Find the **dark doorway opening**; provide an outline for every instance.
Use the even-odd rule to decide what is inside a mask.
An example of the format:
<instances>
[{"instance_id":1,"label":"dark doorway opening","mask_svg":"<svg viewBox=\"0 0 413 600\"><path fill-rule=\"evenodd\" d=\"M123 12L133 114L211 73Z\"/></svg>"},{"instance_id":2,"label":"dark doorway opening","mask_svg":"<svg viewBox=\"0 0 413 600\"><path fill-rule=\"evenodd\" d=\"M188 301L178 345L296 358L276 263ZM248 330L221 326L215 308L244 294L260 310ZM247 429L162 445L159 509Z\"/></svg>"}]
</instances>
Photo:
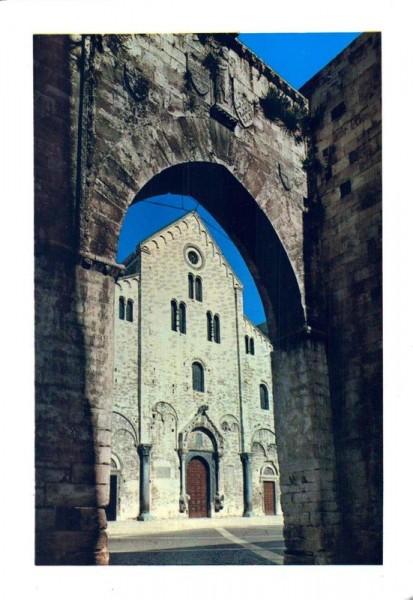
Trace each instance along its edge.
<instances>
[{"instance_id":1,"label":"dark doorway opening","mask_svg":"<svg viewBox=\"0 0 413 600\"><path fill-rule=\"evenodd\" d=\"M116 521L117 515L118 493L118 474L111 474L110 479L110 496L109 503L106 509L107 521Z\"/></svg>"}]
</instances>

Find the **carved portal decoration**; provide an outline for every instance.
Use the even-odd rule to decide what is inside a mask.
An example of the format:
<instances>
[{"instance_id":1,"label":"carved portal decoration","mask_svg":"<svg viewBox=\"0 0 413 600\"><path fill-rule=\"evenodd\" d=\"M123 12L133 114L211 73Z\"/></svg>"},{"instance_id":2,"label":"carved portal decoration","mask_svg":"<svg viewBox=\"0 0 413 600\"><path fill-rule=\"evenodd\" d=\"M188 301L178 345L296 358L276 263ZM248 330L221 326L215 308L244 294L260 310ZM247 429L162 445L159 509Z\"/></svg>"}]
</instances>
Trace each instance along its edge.
<instances>
[{"instance_id":1,"label":"carved portal decoration","mask_svg":"<svg viewBox=\"0 0 413 600\"><path fill-rule=\"evenodd\" d=\"M124 80L125 86L128 91L133 98L138 102L142 102L147 98L149 91L149 82L143 74L141 70L134 65L130 63L125 63L124 68Z\"/></svg>"},{"instance_id":2,"label":"carved portal decoration","mask_svg":"<svg viewBox=\"0 0 413 600\"><path fill-rule=\"evenodd\" d=\"M198 409L195 415L179 433L178 440L179 451L187 452L189 448L190 436L191 432L197 429L202 430L209 433L211 438L216 446L216 450L219 456L222 456L224 449L224 441L223 436L207 414L208 406L206 405L202 405Z\"/></svg>"}]
</instances>

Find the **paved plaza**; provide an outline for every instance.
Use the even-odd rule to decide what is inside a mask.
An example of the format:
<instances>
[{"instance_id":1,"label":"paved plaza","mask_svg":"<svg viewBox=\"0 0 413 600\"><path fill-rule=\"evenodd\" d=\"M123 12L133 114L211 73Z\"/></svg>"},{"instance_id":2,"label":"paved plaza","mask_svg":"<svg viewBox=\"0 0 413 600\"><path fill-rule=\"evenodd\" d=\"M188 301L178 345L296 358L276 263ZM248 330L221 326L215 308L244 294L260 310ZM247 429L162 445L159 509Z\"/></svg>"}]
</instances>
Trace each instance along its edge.
<instances>
[{"instance_id":1,"label":"paved plaza","mask_svg":"<svg viewBox=\"0 0 413 600\"><path fill-rule=\"evenodd\" d=\"M284 543L282 534L283 524L281 517L273 517L231 518L219 519L194 519L145 522L131 521L108 523L110 566L122 565L283 565Z\"/></svg>"}]
</instances>

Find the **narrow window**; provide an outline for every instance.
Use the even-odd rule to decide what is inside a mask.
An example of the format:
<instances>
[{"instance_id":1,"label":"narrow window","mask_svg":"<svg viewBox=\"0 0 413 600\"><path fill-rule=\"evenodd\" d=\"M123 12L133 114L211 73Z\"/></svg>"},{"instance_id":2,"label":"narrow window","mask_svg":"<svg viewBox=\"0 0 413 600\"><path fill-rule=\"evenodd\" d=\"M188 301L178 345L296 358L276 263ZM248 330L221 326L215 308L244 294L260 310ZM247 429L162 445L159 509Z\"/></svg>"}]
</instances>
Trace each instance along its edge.
<instances>
[{"instance_id":1,"label":"narrow window","mask_svg":"<svg viewBox=\"0 0 413 600\"><path fill-rule=\"evenodd\" d=\"M349 164L352 164L358 160L358 149L351 151L350 152L348 155L349 160Z\"/></svg>"},{"instance_id":2,"label":"narrow window","mask_svg":"<svg viewBox=\"0 0 413 600\"><path fill-rule=\"evenodd\" d=\"M336 106L331 112L331 117L332 121L334 121L340 118L346 111L346 106L344 102L342 102Z\"/></svg>"},{"instance_id":3,"label":"narrow window","mask_svg":"<svg viewBox=\"0 0 413 600\"><path fill-rule=\"evenodd\" d=\"M220 329L220 319L218 315L215 315L214 318L214 336L216 344L221 342Z\"/></svg>"},{"instance_id":4,"label":"narrow window","mask_svg":"<svg viewBox=\"0 0 413 600\"><path fill-rule=\"evenodd\" d=\"M202 365L198 362L194 362L192 365L192 369L193 391L204 392L204 370Z\"/></svg>"},{"instance_id":5,"label":"narrow window","mask_svg":"<svg viewBox=\"0 0 413 600\"><path fill-rule=\"evenodd\" d=\"M207 314L207 339L208 341L212 341L213 339L213 327L212 316L211 312L208 311Z\"/></svg>"},{"instance_id":6,"label":"narrow window","mask_svg":"<svg viewBox=\"0 0 413 600\"><path fill-rule=\"evenodd\" d=\"M260 384L260 401L261 409L268 410L269 408L269 400L267 387L263 384Z\"/></svg>"},{"instance_id":7,"label":"narrow window","mask_svg":"<svg viewBox=\"0 0 413 600\"><path fill-rule=\"evenodd\" d=\"M249 337L247 336L245 336L245 349L247 355L249 352Z\"/></svg>"},{"instance_id":8,"label":"narrow window","mask_svg":"<svg viewBox=\"0 0 413 600\"><path fill-rule=\"evenodd\" d=\"M124 320L125 318L125 301L124 297L120 297L119 300L119 319Z\"/></svg>"},{"instance_id":9,"label":"narrow window","mask_svg":"<svg viewBox=\"0 0 413 600\"><path fill-rule=\"evenodd\" d=\"M254 339L252 338L251 337L249 343L250 347L249 350L251 355L254 355L255 353Z\"/></svg>"},{"instance_id":10,"label":"narrow window","mask_svg":"<svg viewBox=\"0 0 413 600\"><path fill-rule=\"evenodd\" d=\"M133 302L130 298L127 302L126 313L126 320L130 322L133 322Z\"/></svg>"},{"instance_id":11,"label":"narrow window","mask_svg":"<svg viewBox=\"0 0 413 600\"><path fill-rule=\"evenodd\" d=\"M351 180L347 180L347 181L340 185L340 189L341 197L342 198L351 193Z\"/></svg>"},{"instance_id":12,"label":"narrow window","mask_svg":"<svg viewBox=\"0 0 413 600\"><path fill-rule=\"evenodd\" d=\"M177 304L176 300L172 300L171 303L171 328L174 332L178 330L177 324L178 326L178 313Z\"/></svg>"},{"instance_id":13,"label":"narrow window","mask_svg":"<svg viewBox=\"0 0 413 600\"><path fill-rule=\"evenodd\" d=\"M196 300L202 302L202 280L200 277L196 277L195 280L195 294Z\"/></svg>"},{"instance_id":14,"label":"narrow window","mask_svg":"<svg viewBox=\"0 0 413 600\"><path fill-rule=\"evenodd\" d=\"M194 299L194 277L192 273L189 273L188 276L188 291L189 297L190 299Z\"/></svg>"},{"instance_id":15,"label":"narrow window","mask_svg":"<svg viewBox=\"0 0 413 600\"><path fill-rule=\"evenodd\" d=\"M184 334L186 334L186 307L185 305L182 301L179 305L179 322L180 332Z\"/></svg>"}]
</instances>

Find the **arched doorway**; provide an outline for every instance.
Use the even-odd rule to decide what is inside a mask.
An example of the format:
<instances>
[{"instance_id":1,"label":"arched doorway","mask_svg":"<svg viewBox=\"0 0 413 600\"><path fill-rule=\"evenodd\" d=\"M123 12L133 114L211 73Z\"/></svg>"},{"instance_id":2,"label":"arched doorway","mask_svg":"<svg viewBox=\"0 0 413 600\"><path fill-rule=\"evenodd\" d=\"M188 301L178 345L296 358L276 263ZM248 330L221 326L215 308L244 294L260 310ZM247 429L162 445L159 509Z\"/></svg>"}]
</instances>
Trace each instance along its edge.
<instances>
[{"instance_id":1,"label":"arched doorway","mask_svg":"<svg viewBox=\"0 0 413 600\"><path fill-rule=\"evenodd\" d=\"M265 515L276 515L275 504L275 481L268 481L264 480L263 483L264 508Z\"/></svg>"},{"instance_id":2,"label":"arched doorway","mask_svg":"<svg viewBox=\"0 0 413 600\"><path fill-rule=\"evenodd\" d=\"M197 456L190 461L187 468L187 493L189 497L188 508L189 514L189 518L205 518L209 516L210 498L210 486L209 467L206 461L202 458Z\"/></svg>"},{"instance_id":3,"label":"arched doorway","mask_svg":"<svg viewBox=\"0 0 413 600\"><path fill-rule=\"evenodd\" d=\"M277 514L277 504L276 481L276 474L273 466L265 466L262 471L261 482L262 480L262 488L263 506L264 514L269 516Z\"/></svg>"}]
</instances>

